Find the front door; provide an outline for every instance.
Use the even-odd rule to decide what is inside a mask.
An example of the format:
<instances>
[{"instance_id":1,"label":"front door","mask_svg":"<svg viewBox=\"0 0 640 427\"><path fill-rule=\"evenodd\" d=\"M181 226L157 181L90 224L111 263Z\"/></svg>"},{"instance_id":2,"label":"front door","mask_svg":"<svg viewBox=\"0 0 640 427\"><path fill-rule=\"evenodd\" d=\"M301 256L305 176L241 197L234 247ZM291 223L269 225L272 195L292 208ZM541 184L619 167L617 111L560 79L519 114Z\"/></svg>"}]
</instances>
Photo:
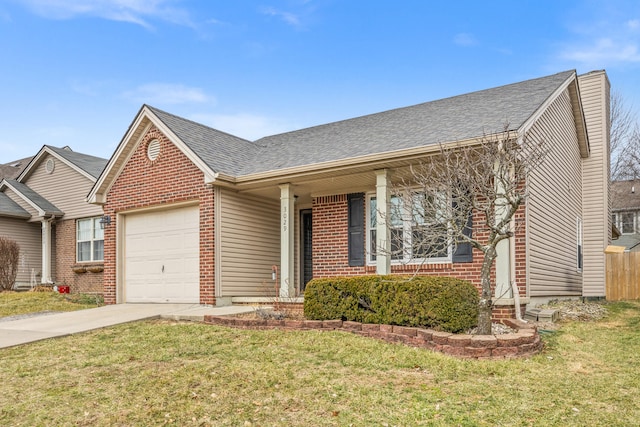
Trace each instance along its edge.
<instances>
[{"instance_id":1,"label":"front door","mask_svg":"<svg viewBox=\"0 0 640 427\"><path fill-rule=\"evenodd\" d=\"M300 293L303 293L306 285L313 277L312 243L312 211L309 209L300 211L301 225L301 240L300 245L301 251L301 270Z\"/></svg>"}]
</instances>

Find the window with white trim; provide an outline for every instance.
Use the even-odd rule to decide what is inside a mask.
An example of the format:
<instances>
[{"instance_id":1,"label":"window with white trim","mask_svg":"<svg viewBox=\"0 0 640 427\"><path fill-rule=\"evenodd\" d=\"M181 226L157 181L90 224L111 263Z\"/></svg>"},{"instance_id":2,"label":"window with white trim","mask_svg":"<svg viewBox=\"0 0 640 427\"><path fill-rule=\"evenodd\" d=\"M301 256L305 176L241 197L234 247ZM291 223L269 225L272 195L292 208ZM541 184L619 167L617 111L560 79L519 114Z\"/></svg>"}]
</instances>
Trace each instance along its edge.
<instances>
[{"instance_id":1,"label":"window with white trim","mask_svg":"<svg viewBox=\"0 0 640 427\"><path fill-rule=\"evenodd\" d=\"M636 229L635 224L636 217L635 212L617 212L618 220L618 228L622 234L634 234Z\"/></svg>"},{"instance_id":2,"label":"window with white trim","mask_svg":"<svg viewBox=\"0 0 640 427\"><path fill-rule=\"evenodd\" d=\"M96 217L92 218L82 219L76 221L77 233L77 262L98 261L103 261L104 257L104 231L101 227L100 221L101 217Z\"/></svg>"},{"instance_id":3,"label":"window with white trim","mask_svg":"<svg viewBox=\"0 0 640 427\"><path fill-rule=\"evenodd\" d=\"M583 234L582 219L578 217L576 223L576 233L577 239L576 237L577 251L577 272L581 272L583 268Z\"/></svg>"},{"instance_id":4,"label":"window with white trim","mask_svg":"<svg viewBox=\"0 0 640 427\"><path fill-rule=\"evenodd\" d=\"M399 195L392 195L389 202L388 222L391 242L390 255L392 263L397 263L444 262L451 261L451 247L447 242L447 227L446 211L449 205L449 199L445 192L439 194L436 202L442 206L442 210L434 213L428 213L424 206L433 206L433 199L425 199L425 197L433 197L417 192L406 193ZM368 194L367 199L367 256L368 263L375 263L378 250L376 241L377 233L377 202L375 194ZM425 239L426 233L432 234L434 230L442 229L441 238L431 238Z\"/></svg>"}]
</instances>

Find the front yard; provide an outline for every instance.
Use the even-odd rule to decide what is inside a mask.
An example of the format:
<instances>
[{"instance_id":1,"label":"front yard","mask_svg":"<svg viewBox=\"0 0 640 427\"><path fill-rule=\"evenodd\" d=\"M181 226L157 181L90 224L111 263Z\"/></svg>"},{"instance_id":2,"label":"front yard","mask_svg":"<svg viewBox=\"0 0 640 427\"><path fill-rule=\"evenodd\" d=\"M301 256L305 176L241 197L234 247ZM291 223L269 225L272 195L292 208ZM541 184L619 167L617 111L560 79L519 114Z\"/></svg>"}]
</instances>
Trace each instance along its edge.
<instances>
[{"instance_id":1,"label":"front yard","mask_svg":"<svg viewBox=\"0 0 640 427\"><path fill-rule=\"evenodd\" d=\"M610 316L597 322L567 321L560 330L543 334L547 349L531 359L499 361L464 361L418 349L386 343L341 332L295 331L246 331L186 322L152 321L133 323L68 337L0 350L0 375L3 384L0 399L0 425L149 425L212 426L329 425L342 426L485 425L489 426L568 425L636 425L640 415L638 400L640 393L640 302L607 304Z\"/></svg>"},{"instance_id":2,"label":"front yard","mask_svg":"<svg viewBox=\"0 0 640 427\"><path fill-rule=\"evenodd\" d=\"M72 311L89 308L93 308L103 304L102 296L98 296L83 294L61 294L51 291L33 292L15 292L7 291L5 292L0 292L0 317L22 315L39 312L53 312Z\"/></svg>"}]
</instances>

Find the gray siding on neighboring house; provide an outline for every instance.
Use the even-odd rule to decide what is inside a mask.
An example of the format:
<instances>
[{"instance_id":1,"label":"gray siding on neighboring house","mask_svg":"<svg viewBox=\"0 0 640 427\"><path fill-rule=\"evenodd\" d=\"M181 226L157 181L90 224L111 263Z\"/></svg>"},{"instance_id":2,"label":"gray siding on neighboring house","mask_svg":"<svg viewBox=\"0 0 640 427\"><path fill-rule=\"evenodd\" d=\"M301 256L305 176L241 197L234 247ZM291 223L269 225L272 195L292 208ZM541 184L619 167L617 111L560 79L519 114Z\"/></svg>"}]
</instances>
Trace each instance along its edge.
<instances>
[{"instance_id":1,"label":"gray siding on neighboring house","mask_svg":"<svg viewBox=\"0 0 640 427\"><path fill-rule=\"evenodd\" d=\"M598 297L605 296L605 287L606 271L604 250L611 240L611 226L609 188L609 83L604 70L583 75L578 78L590 145L590 157L583 160L582 180L583 184L584 247L583 296L592 297Z\"/></svg>"},{"instance_id":2,"label":"gray siding on neighboring house","mask_svg":"<svg viewBox=\"0 0 640 427\"><path fill-rule=\"evenodd\" d=\"M219 231L220 241L216 248L220 251L220 267L221 287L221 296L258 296L273 295L274 283L271 276L272 266L280 264L280 204L271 200L242 195L226 189L221 189L220 197L215 203L220 203L221 227Z\"/></svg>"},{"instance_id":3,"label":"gray siding on neighboring house","mask_svg":"<svg viewBox=\"0 0 640 427\"><path fill-rule=\"evenodd\" d=\"M40 223L28 223L24 219L4 218L0 218L0 236L8 238L17 241L20 246L20 258L16 283L29 285L31 277L31 270L33 269L35 273L41 273L42 248L41 247L41 228ZM36 283L40 284L40 276L37 276Z\"/></svg>"},{"instance_id":4,"label":"gray siding on neighboring house","mask_svg":"<svg viewBox=\"0 0 640 427\"><path fill-rule=\"evenodd\" d=\"M566 89L548 108L530 130L529 137L545 142L548 151L542 165L533 172L529 182L531 195L527 202L528 266L529 296L534 297L568 295L582 295L582 273L578 272L577 257L577 219L582 218L581 159L576 130L574 123L569 93Z\"/></svg>"},{"instance_id":5,"label":"gray siding on neighboring house","mask_svg":"<svg viewBox=\"0 0 640 427\"><path fill-rule=\"evenodd\" d=\"M85 198L93 186L94 182L89 179L65 164L58 159L47 154L42 160L35 170L30 173L24 183L46 199L54 203L56 207L65 213L64 219L72 219L102 215L102 210L100 206L93 205L86 202ZM55 162L55 167L52 173L47 173L45 167L48 158L53 158Z\"/></svg>"}]
</instances>

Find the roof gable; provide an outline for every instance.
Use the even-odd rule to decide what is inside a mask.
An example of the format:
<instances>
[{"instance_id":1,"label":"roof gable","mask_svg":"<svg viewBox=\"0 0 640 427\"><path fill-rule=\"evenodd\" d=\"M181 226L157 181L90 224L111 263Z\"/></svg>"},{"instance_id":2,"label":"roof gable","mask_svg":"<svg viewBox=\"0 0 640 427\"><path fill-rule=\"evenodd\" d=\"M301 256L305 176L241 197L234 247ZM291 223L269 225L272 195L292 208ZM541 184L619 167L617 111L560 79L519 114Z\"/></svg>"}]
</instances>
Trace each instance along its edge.
<instances>
[{"instance_id":1,"label":"roof gable","mask_svg":"<svg viewBox=\"0 0 640 427\"><path fill-rule=\"evenodd\" d=\"M89 203L103 203L107 192L125 167L127 162L148 130L154 125L163 134L203 172L205 183L210 183L217 179L220 174L220 168L216 169L216 164L211 165L204 160L201 155L211 162L212 156L215 157L216 148L220 148L224 145L224 141L246 141L182 118L170 114L147 105L143 105L126 132L111 158L98 178L87 197ZM220 165L229 165L229 161L225 159Z\"/></svg>"},{"instance_id":2,"label":"roof gable","mask_svg":"<svg viewBox=\"0 0 640 427\"><path fill-rule=\"evenodd\" d=\"M68 148L60 148L47 145L44 145L36 155L31 160L17 178L18 181L23 182L43 163L47 155L53 156L93 182L95 182L107 163L108 160L85 154L75 152Z\"/></svg>"}]
</instances>

